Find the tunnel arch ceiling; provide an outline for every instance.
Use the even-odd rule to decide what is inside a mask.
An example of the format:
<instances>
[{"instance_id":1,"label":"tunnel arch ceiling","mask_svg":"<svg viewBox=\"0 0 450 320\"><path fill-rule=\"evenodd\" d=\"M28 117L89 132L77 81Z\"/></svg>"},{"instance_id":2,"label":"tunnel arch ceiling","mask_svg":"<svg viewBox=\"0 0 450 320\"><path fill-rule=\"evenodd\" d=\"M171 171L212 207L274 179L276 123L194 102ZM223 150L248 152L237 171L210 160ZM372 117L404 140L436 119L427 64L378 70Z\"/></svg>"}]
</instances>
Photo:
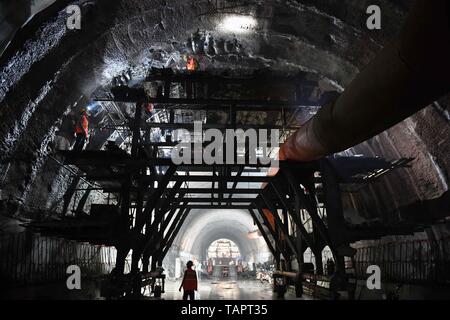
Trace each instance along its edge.
<instances>
[{"instance_id":1,"label":"tunnel arch ceiling","mask_svg":"<svg viewBox=\"0 0 450 320\"><path fill-rule=\"evenodd\" d=\"M265 257L269 256L269 250L262 236L250 240L249 233L257 231L257 229L249 212L245 210L192 210L189 215L174 242L174 247L176 251L186 252L197 258L202 260L206 259L206 252L208 248L215 240L226 239L233 241L238 246L242 256L247 261L258 261L260 256Z\"/></svg>"},{"instance_id":2,"label":"tunnel arch ceiling","mask_svg":"<svg viewBox=\"0 0 450 320\"><path fill-rule=\"evenodd\" d=\"M127 0L114 1L99 0L95 1L69 1L82 7L82 31L70 31L65 28L67 15L63 1L51 6L35 19L34 24L17 38L0 59L0 116L3 124L0 130L0 138L2 198L17 198L25 209L52 209L61 199L61 193L68 185L64 173L52 166L48 157L57 131L70 119L70 114L97 94L107 92L113 78L130 69L136 78L142 77L150 65L162 66L172 58L176 60L187 49L186 40L198 29L218 35L218 27L225 15L215 12L207 1L149 1ZM322 79L326 87L342 91L392 35L398 31L408 8L408 3L401 1L378 1L384 14L382 31L366 31L364 9L369 1L307 1L266 1L268 2L246 1L247 5L233 9L238 14L257 16L258 29L246 34L235 34L242 47L242 54L226 54L213 57L202 56L202 67L209 69L269 68L282 72L303 70L310 76ZM440 101L440 107L432 106L375 138L345 152L354 155L380 156L390 159L405 157L417 158L411 170L399 170L375 185L351 196L346 202L349 212L362 212L365 218L376 219L416 201L438 198L448 191L449 147L449 134L448 117L443 116L440 110L448 110L448 97ZM234 34L226 34L224 38L234 40ZM53 170L56 174L48 175L49 168Z\"/></svg>"}]
</instances>

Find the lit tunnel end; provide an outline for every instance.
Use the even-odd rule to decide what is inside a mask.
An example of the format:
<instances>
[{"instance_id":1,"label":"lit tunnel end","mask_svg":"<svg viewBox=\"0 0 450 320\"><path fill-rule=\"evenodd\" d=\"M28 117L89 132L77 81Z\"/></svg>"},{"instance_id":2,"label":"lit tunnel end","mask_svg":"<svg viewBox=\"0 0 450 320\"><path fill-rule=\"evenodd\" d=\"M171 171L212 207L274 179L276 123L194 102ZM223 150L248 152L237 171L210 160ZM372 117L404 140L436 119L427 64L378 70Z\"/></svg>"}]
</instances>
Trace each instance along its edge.
<instances>
[{"instance_id":1,"label":"lit tunnel end","mask_svg":"<svg viewBox=\"0 0 450 320\"><path fill-rule=\"evenodd\" d=\"M186 221L173 245L173 249L169 253L164 264L169 267L175 265L174 258L181 257L185 260L194 260L201 261L204 266L208 261L208 248L215 242L219 240L224 239L231 241L236 245L239 250L239 259L234 258L234 264L241 260L246 266L250 263L250 268L254 268L252 264L264 263L271 262L271 255L263 238L259 236L253 239L249 239L248 234L257 230L249 213L245 211L231 210L216 210L212 211L199 211L190 213L190 219ZM179 273L174 277L179 278Z\"/></svg>"}]
</instances>

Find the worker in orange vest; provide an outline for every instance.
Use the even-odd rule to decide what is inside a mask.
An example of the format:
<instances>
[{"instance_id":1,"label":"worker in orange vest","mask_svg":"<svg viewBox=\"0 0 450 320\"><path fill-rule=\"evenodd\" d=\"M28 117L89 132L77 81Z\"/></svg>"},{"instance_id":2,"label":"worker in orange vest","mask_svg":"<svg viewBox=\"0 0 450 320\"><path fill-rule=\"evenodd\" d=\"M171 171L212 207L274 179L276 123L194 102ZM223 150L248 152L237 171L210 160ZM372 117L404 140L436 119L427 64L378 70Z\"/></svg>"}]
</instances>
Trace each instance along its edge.
<instances>
[{"instance_id":1,"label":"worker in orange vest","mask_svg":"<svg viewBox=\"0 0 450 320\"><path fill-rule=\"evenodd\" d=\"M76 139L75 144L73 148L74 151L82 151L85 145L86 141L88 137L88 129L89 125L88 114L86 110L82 109L79 116L76 121L75 128L75 133Z\"/></svg>"},{"instance_id":2,"label":"worker in orange vest","mask_svg":"<svg viewBox=\"0 0 450 320\"><path fill-rule=\"evenodd\" d=\"M199 63L197 59L195 58L188 58L186 65L186 69L189 71L195 71L199 69Z\"/></svg>"},{"instance_id":3,"label":"worker in orange vest","mask_svg":"<svg viewBox=\"0 0 450 320\"><path fill-rule=\"evenodd\" d=\"M193 261L188 261L186 267L187 265L187 270L185 271L183 279L179 289L180 293L182 288L183 288L184 292L183 296L183 300L188 300L188 296L190 300L195 300L195 292L198 288L197 287L198 285L196 272L192 269L193 265Z\"/></svg>"}]
</instances>

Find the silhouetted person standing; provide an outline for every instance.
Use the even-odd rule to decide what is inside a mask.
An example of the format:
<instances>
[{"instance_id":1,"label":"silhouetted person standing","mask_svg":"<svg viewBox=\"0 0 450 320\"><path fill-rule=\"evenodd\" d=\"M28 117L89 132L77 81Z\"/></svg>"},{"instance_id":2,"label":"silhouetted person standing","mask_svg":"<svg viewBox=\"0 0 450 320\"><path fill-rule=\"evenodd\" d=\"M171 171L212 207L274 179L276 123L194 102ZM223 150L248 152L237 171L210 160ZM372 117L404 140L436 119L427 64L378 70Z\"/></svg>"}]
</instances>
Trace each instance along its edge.
<instances>
[{"instance_id":1,"label":"silhouetted person standing","mask_svg":"<svg viewBox=\"0 0 450 320\"><path fill-rule=\"evenodd\" d=\"M183 296L183 300L188 300L188 296L190 300L195 300L195 291L197 291L197 285L198 285L196 272L192 269L193 265L193 261L188 261L186 267L187 265L187 270L185 271L183 279L179 289L180 292L183 287L184 292Z\"/></svg>"}]
</instances>

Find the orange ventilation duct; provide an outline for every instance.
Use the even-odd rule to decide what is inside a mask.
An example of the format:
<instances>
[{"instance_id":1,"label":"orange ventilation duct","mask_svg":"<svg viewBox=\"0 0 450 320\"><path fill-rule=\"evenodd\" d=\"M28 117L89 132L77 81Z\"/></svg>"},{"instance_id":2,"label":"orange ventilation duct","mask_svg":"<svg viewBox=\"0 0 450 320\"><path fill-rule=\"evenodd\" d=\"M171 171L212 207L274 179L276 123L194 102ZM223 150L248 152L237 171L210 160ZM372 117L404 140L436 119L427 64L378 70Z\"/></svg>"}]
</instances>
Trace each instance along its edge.
<instances>
[{"instance_id":1,"label":"orange ventilation duct","mask_svg":"<svg viewBox=\"0 0 450 320\"><path fill-rule=\"evenodd\" d=\"M435 101L450 91L450 24L449 20L450 10L450 0L417 0L414 5L397 39L383 49L377 56L353 81L337 100L322 108L319 113L288 139L281 149L279 158L297 161L312 161L331 154L345 150L369 139L402 121Z\"/></svg>"}]
</instances>

